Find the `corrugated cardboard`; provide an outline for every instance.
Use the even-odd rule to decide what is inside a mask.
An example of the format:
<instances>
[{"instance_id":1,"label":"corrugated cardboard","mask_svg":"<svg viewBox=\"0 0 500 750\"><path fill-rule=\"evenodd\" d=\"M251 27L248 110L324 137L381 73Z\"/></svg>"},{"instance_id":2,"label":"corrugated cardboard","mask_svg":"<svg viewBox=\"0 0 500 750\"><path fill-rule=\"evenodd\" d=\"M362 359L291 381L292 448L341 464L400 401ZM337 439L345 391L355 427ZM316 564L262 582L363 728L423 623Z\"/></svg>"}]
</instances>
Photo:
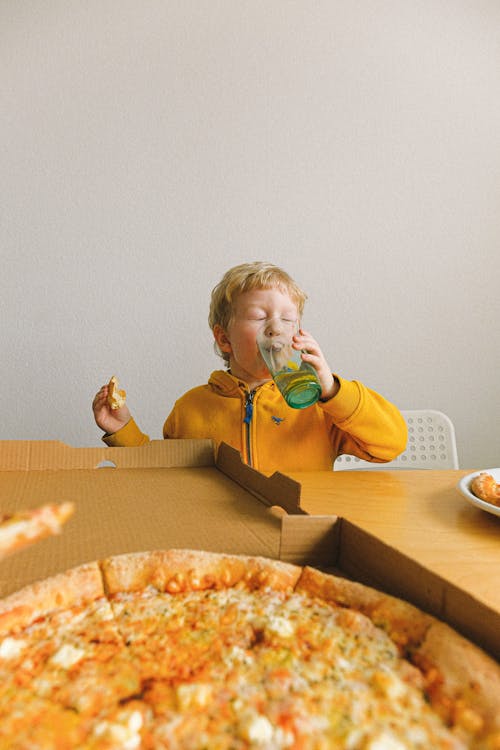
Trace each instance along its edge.
<instances>
[{"instance_id":1,"label":"corrugated cardboard","mask_svg":"<svg viewBox=\"0 0 500 750\"><path fill-rule=\"evenodd\" d=\"M345 519L329 516L308 516L300 506L300 484L279 472L267 477L244 464L236 450L222 444L215 461L212 441L202 440L155 441L141 448L73 448L54 441L0 441L0 510L5 513L50 502L75 501L76 511L59 536L51 537L0 561L0 596L84 562L127 552L180 547L238 554L260 555L339 572L404 598L448 622L495 656L500 657L500 615Z\"/></svg>"}]
</instances>

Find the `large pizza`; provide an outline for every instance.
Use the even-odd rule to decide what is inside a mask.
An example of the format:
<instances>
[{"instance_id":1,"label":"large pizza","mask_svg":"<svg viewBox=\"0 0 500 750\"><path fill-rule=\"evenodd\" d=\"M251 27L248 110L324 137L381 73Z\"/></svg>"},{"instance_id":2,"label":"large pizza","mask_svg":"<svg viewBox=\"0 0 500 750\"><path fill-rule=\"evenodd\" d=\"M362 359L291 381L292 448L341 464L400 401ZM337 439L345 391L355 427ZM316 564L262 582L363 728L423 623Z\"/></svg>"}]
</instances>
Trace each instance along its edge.
<instances>
[{"instance_id":1,"label":"large pizza","mask_svg":"<svg viewBox=\"0 0 500 750\"><path fill-rule=\"evenodd\" d=\"M500 748L500 668L496 661L444 624L403 601L339 577L269 559L184 550L166 550L122 555L78 567L27 587L0 602L0 750L79 749L85 750L186 749L240 750L244 748L306 750L371 750Z\"/></svg>"}]
</instances>

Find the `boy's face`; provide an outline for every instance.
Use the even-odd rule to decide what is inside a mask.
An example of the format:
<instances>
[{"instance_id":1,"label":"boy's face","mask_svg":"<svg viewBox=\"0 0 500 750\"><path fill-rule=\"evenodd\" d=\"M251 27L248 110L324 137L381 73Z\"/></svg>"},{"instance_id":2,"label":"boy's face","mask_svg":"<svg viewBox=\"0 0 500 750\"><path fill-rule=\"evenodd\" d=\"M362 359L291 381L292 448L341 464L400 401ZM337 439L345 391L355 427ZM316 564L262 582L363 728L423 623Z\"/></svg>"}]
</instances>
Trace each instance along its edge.
<instances>
[{"instance_id":1,"label":"boy's face","mask_svg":"<svg viewBox=\"0 0 500 750\"><path fill-rule=\"evenodd\" d=\"M245 381L252 388L260 383L270 379L270 374L260 354L256 341L258 331L271 319L280 319L299 322L299 313L297 307L287 292L275 287L267 289L257 289L241 293L235 300L234 305L233 315L226 332L219 326L215 327L214 334L219 347L223 352L230 354L230 368L233 375Z\"/></svg>"}]
</instances>

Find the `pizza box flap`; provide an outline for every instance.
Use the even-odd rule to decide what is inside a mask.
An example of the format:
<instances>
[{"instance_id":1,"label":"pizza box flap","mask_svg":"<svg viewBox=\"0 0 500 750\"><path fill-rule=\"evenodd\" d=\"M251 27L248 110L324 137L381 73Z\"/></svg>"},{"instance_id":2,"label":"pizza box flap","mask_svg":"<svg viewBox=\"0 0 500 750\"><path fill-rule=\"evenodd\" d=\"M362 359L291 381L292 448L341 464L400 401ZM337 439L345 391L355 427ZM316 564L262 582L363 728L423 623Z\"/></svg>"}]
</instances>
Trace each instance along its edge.
<instances>
[{"instance_id":1,"label":"pizza box flap","mask_svg":"<svg viewBox=\"0 0 500 750\"><path fill-rule=\"evenodd\" d=\"M247 489L257 498L270 507L279 506L288 513L295 514L306 514L300 506L301 484L280 472L275 472L270 476L266 476L244 463L239 452L228 444L222 443L218 450L216 463L218 468L234 481Z\"/></svg>"},{"instance_id":2,"label":"pizza box flap","mask_svg":"<svg viewBox=\"0 0 500 750\"><path fill-rule=\"evenodd\" d=\"M167 468L179 466L209 466L214 464L214 442L207 439L185 439L183 440L154 440L144 446L123 449L103 446L99 447L76 448L57 441L34 441L12 440L0 441L0 471L8 471L58 469L91 469L103 466L113 466L121 468Z\"/></svg>"}]
</instances>

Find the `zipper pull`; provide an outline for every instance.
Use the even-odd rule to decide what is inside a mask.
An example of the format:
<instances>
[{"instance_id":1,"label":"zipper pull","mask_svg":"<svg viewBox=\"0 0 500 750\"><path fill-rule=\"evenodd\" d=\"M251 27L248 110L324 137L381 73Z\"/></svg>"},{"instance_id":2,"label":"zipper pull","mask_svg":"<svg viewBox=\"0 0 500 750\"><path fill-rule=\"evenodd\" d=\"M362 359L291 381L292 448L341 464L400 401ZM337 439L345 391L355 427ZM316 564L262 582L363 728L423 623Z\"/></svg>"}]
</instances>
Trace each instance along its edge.
<instances>
[{"instance_id":1,"label":"zipper pull","mask_svg":"<svg viewBox=\"0 0 500 750\"><path fill-rule=\"evenodd\" d=\"M242 421L248 425L250 424L253 414L253 402L255 391L251 391L246 394L245 407L245 419Z\"/></svg>"}]
</instances>

